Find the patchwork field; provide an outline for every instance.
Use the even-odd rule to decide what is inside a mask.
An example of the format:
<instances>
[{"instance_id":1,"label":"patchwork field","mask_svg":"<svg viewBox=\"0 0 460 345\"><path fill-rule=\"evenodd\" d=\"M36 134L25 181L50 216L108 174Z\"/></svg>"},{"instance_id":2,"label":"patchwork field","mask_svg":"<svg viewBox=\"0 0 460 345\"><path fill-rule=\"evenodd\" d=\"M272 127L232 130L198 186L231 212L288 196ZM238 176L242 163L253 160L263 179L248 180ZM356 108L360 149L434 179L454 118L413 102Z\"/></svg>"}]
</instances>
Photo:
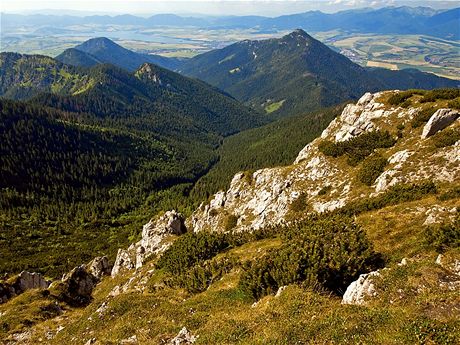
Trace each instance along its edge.
<instances>
[{"instance_id":1,"label":"patchwork field","mask_svg":"<svg viewBox=\"0 0 460 345\"><path fill-rule=\"evenodd\" d=\"M416 68L423 71L434 73L438 75L455 79L460 79L460 43L457 41L450 41L432 37L420 35L365 35L363 34L350 36L351 34L342 33L337 31L316 33L316 37L325 43L335 48L353 61L365 66L374 67L380 67L393 69Z\"/></svg>"},{"instance_id":2,"label":"patchwork field","mask_svg":"<svg viewBox=\"0 0 460 345\"><path fill-rule=\"evenodd\" d=\"M104 36L113 40L129 49L145 53L159 54L170 57L191 57L210 50L223 47L238 41L247 39L254 40L281 37L289 32L283 31L262 32L256 29L209 29L169 27L158 27L146 29L141 27L106 25L77 25L63 29L23 27L1 32L0 51L14 51L22 53L37 54L56 56L66 49L81 43L90 38ZM419 35L380 35L348 33L335 30L327 32L316 32L310 33L315 37L362 66L387 68L392 69L415 68L449 78L460 79L460 42Z\"/></svg>"}]
</instances>

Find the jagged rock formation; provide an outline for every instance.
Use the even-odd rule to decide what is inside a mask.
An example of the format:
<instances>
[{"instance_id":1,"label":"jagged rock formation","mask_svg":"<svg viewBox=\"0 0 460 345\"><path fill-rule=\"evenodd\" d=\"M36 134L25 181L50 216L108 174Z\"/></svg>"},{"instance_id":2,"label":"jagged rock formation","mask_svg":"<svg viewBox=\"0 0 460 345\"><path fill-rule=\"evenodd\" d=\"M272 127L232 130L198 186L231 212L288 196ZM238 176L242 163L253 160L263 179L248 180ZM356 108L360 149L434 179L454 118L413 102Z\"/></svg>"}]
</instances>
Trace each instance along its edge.
<instances>
[{"instance_id":1,"label":"jagged rock formation","mask_svg":"<svg viewBox=\"0 0 460 345\"><path fill-rule=\"evenodd\" d=\"M411 183L428 179L439 182L450 182L460 179L460 144L433 150L433 146L428 140L420 140L417 131L409 131L407 137L399 138L395 146L380 153L389 159L386 169L376 180L371 188L365 189L355 178L357 168L349 166L345 168L334 158L323 155L317 147L322 140L341 142L370 131L381 130L388 130L396 136L398 126L410 127L410 122L421 109L414 107L405 108L388 106L384 100L393 93L388 91L373 94L367 93L355 104L347 105L340 116L333 120L320 137L302 149L292 166L262 169L253 173L243 172L235 175L228 190L217 193L208 205L202 204L187 221L187 225L195 231L208 230L221 231L225 229L226 220L230 217L237 217L236 230L241 231L257 229L269 225L282 223L296 217L292 208L293 203L303 200L305 207L304 211L324 212L336 209L353 200L385 191L389 187L399 183ZM456 112L448 109L436 112L433 117ZM330 189L326 197L318 194L325 188Z\"/></svg>"},{"instance_id":2,"label":"jagged rock formation","mask_svg":"<svg viewBox=\"0 0 460 345\"><path fill-rule=\"evenodd\" d=\"M54 283L51 287L57 290L59 298L63 300L70 305L75 306L84 306L91 302L92 298L92 292L98 281L96 277L87 270L86 265L82 265L76 267L71 271L63 276L62 280Z\"/></svg>"},{"instance_id":3,"label":"jagged rock formation","mask_svg":"<svg viewBox=\"0 0 460 345\"><path fill-rule=\"evenodd\" d=\"M173 210L167 212L157 219L153 219L144 225L142 232L142 239L138 242L132 245L127 249L119 249L111 274L114 277L124 270L131 270L135 268L140 268L148 257L154 254L157 254L165 250L170 245L164 241L171 235L179 235L185 233L187 229L184 222L184 217L179 213Z\"/></svg>"},{"instance_id":4,"label":"jagged rock formation","mask_svg":"<svg viewBox=\"0 0 460 345\"><path fill-rule=\"evenodd\" d=\"M14 285L17 289L15 290L23 292L30 289L44 289L48 288L51 282L47 280L39 273L23 271L19 275Z\"/></svg>"},{"instance_id":5,"label":"jagged rock formation","mask_svg":"<svg viewBox=\"0 0 460 345\"><path fill-rule=\"evenodd\" d=\"M5 302L14 297L28 290L35 289L47 289L51 283L51 282L47 280L39 273L22 271L17 277L12 284L4 283L0 283L0 304Z\"/></svg>"},{"instance_id":6,"label":"jagged rock formation","mask_svg":"<svg viewBox=\"0 0 460 345\"><path fill-rule=\"evenodd\" d=\"M450 109L439 109L433 114L427 123L424 127L421 137L423 139L433 135L439 131L445 128L454 122L460 116L460 112Z\"/></svg>"}]
</instances>

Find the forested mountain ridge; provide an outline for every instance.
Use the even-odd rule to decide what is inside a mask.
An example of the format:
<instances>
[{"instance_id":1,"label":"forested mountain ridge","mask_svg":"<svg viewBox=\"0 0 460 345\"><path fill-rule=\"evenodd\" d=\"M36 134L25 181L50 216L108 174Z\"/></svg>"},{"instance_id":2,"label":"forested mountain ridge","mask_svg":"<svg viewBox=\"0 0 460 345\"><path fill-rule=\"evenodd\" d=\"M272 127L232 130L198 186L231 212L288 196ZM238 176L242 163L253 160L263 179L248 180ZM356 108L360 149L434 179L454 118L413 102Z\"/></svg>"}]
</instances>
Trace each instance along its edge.
<instances>
[{"instance_id":1,"label":"forested mountain ridge","mask_svg":"<svg viewBox=\"0 0 460 345\"><path fill-rule=\"evenodd\" d=\"M67 65L85 67L90 67L103 62L94 56L90 54L80 50L73 48L69 48L57 56L55 59Z\"/></svg>"},{"instance_id":2,"label":"forested mountain ridge","mask_svg":"<svg viewBox=\"0 0 460 345\"><path fill-rule=\"evenodd\" d=\"M179 68L180 72L203 80L222 89L247 104L267 112L276 117L299 114L303 112L357 98L366 91L374 91L395 88L414 88L457 87L459 82L422 72L388 71L380 72L363 68L313 38L304 31L299 29L281 38L258 41L243 41L199 55L188 60Z\"/></svg>"},{"instance_id":3,"label":"forested mountain ridge","mask_svg":"<svg viewBox=\"0 0 460 345\"><path fill-rule=\"evenodd\" d=\"M34 102L72 112L93 114L99 117L118 117L141 116L147 121L146 114L150 114L149 120L152 126L149 130L160 132L155 126L160 126L163 130L169 122L170 126L183 127L192 124L199 129L226 135L261 124L265 121L261 116L220 91L198 80L193 80L163 68L150 64L145 64L134 72L128 72L118 67L106 64L99 64L89 68L81 68L69 66L48 57L36 55L23 55L12 53L1 53L0 96L13 99L33 99Z\"/></svg>"},{"instance_id":4,"label":"forested mountain ridge","mask_svg":"<svg viewBox=\"0 0 460 345\"><path fill-rule=\"evenodd\" d=\"M144 63L153 63L169 69L175 69L179 67L183 59L175 58L170 58L152 54L142 54L127 49L121 46L109 39L104 37L99 37L90 39L72 48L66 50L56 57L57 60L75 66L83 66L94 65L98 63L109 63L122 68L132 71L136 70ZM76 55L73 50L81 52L83 54Z\"/></svg>"},{"instance_id":5,"label":"forested mountain ridge","mask_svg":"<svg viewBox=\"0 0 460 345\"><path fill-rule=\"evenodd\" d=\"M13 53L0 53L0 96L13 99L25 99L33 96L40 92L52 92L58 94L77 94L84 91L94 84L95 80L84 71L74 67L66 65L50 57L39 55L29 55Z\"/></svg>"}]
</instances>

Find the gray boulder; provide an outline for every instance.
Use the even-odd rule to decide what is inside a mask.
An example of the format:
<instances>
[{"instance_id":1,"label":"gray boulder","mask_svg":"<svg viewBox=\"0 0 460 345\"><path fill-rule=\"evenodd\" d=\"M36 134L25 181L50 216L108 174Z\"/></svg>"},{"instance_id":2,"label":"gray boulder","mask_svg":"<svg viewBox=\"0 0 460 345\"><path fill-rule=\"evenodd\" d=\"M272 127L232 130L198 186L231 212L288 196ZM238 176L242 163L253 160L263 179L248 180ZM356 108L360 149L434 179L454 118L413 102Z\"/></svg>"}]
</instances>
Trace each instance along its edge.
<instances>
[{"instance_id":1,"label":"gray boulder","mask_svg":"<svg viewBox=\"0 0 460 345\"><path fill-rule=\"evenodd\" d=\"M445 128L455 121L460 115L458 111L451 109L439 109L433 114L427 123L424 127L421 137L423 139L433 135L439 131Z\"/></svg>"},{"instance_id":2,"label":"gray boulder","mask_svg":"<svg viewBox=\"0 0 460 345\"><path fill-rule=\"evenodd\" d=\"M64 275L61 282L56 283L56 287L59 291L58 296L68 304L74 306L83 306L89 304L92 299L92 292L97 283L98 279L89 272L87 270L85 264L80 266L76 267L70 272Z\"/></svg>"},{"instance_id":3,"label":"gray boulder","mask_svg":"<svg viewBox=\"0 0 460 345\"><path fill-rule=\"evenodd\" d=\"M109 264L108 258L105 256L101 257L97 257L92 260L87 266L87 271L90 273L99 280L105 275L110 275L111 271L111 267Z\"/></svg>"},{"instance_id":4,"label":"gray boulder","mask_svg":"<svg viewBox=\"0 0 460 345\"><path fill-rule=\"evenodd\" d=\"M375 297L377 294L373 281L374 278L380 275L379 271L374 271L367 274L361 274L358 279L350 284L346 290L345 294L343 295L342 304L347 304L364 305L366 301L366 298Z\"/></svg>"},{"instance_id":5,"label":"gray boulder","mask_svg":"<svg viewBox=\"0 0 460 345\"><path fill-rule=\"evenodd\" d=\"M132 244L128 249L119 249L117 255L116 259L111 272L111 276L114 277L118 275L121 272L125 270L133 270L136 266L136 254L137 248L136 244Z\"/></svg>"},{"instance_id":6,"label":"gray boulder","mask_svg":"<svg viewBox=\"0 0 460 345\"><path fill-rule=\"evenodd\" d=\"M31 289L47 289L52 282L45 280L43 276L39 273L34 273L36 272L31 273L26 271L22 271L17 278L14 286L17 292L17 294Z\"/></svg>"},{"instance_id":7,"label":"gray boulder","mask_svg":"<svg viewBox=\"0 0 460 345\"><path fill-rule=\"evenodd\" d=\"M34 273L23 271L17 277L12 283L5 282L0 284L0 304L7 302L10 299L28 290L35 289L46 289L50 286L51 282L46 280L40 273Z\"/></svg>"}]
</instances>

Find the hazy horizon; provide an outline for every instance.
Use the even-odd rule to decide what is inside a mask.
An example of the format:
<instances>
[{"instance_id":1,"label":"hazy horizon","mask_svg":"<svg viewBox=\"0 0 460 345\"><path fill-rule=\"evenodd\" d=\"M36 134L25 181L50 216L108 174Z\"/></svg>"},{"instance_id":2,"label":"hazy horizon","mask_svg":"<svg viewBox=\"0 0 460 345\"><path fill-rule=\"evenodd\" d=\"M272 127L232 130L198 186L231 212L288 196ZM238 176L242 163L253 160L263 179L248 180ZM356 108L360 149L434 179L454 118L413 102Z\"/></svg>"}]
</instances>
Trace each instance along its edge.
<instances>
[{"instance_id":1,"label":"hazy horizon","mask_svg":"<svg viewBox=\"0 0 460 345\"><path fill-rule=\"evenodd\" d=\"M27 0L9 1L1 2L0 9L1 13L75 15L79 16L92 15L112 15L129 14L143 16L168 13L183 15L253 15L276 16L315 10L331 13L346 10L370 7L377 8L392 6L430 7L436 9L447 9L454 8L459 6L457 1L435 1L407 0L403 1L395 0L386 1L380 0L348 0L294 1L290 0L278 1L269 0L211 1L158 1L154 0L134 1L113 1L105 0L93 1L85 0L75 1L63 0L59 1L49 0L40 2Z\"/></svg>"}]
</instances>

